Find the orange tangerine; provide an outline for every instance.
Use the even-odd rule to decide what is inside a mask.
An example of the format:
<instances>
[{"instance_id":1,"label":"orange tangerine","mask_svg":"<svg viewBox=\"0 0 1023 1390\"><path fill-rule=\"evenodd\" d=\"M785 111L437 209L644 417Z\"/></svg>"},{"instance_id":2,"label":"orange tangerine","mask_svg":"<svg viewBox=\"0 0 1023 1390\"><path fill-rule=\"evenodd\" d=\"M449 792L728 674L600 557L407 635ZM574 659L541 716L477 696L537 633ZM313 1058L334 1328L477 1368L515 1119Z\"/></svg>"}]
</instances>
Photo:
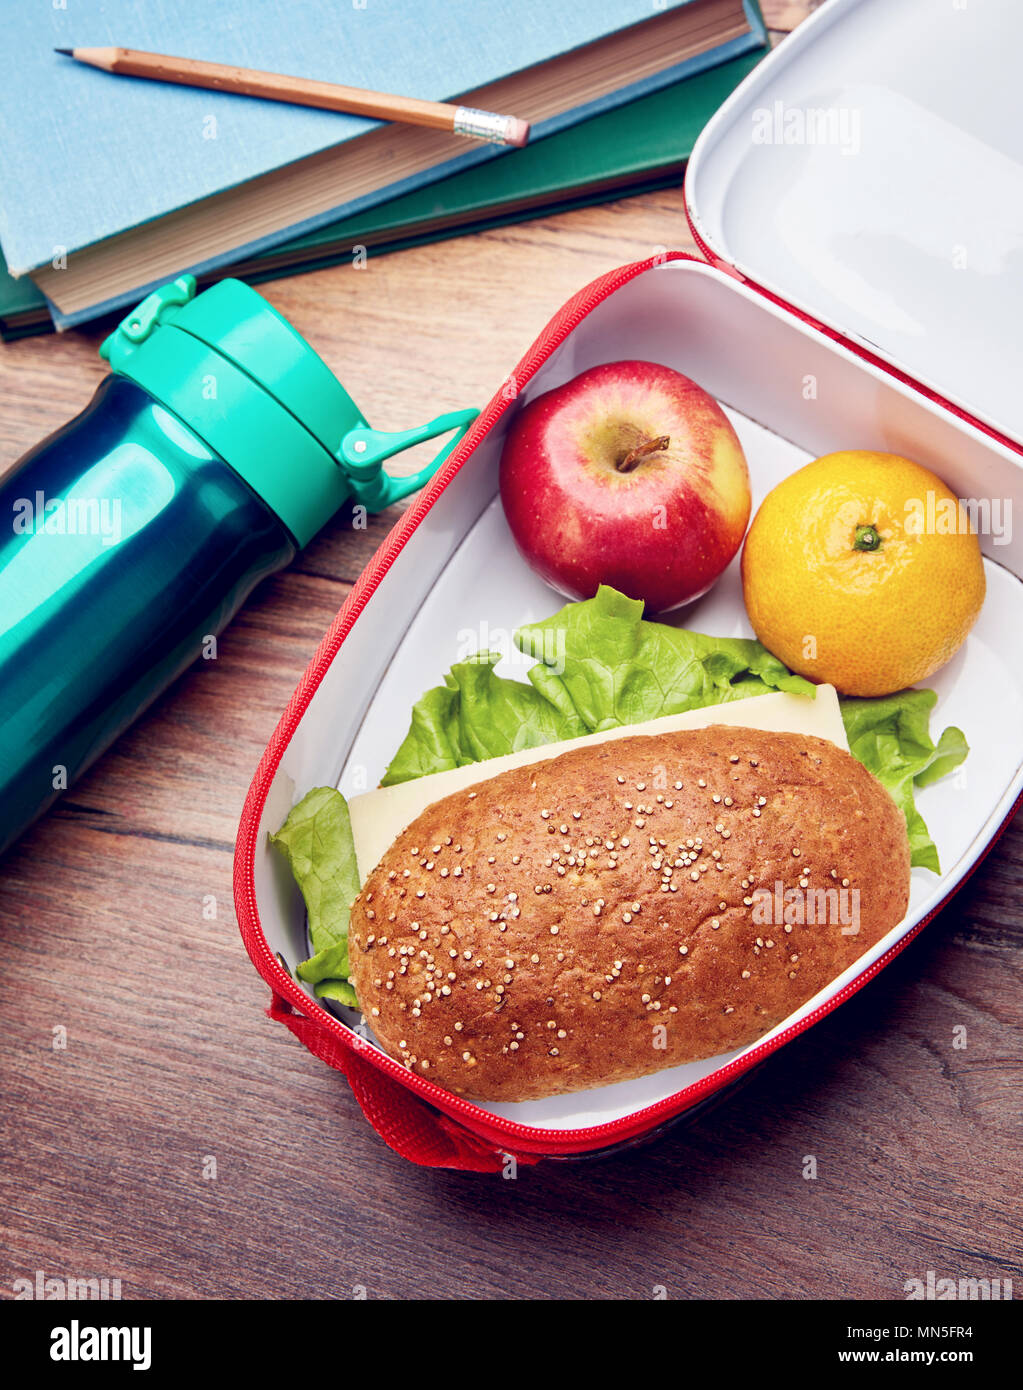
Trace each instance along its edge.
<instances>
[{"instance_id":1,"label":"orange tangerine","mask_svg":"<svg viewBox=\"0 0 1023 1390\"><path fill-rule=\"evenodd\" d=\"M847 450L822 457L791 474L764 499L749 530L741 559L745 603L756 637L784 663L807 678L834 684L841 693L863 696L885 695L922 681L956 654L976 620L986 592L980 546L967 509L935 474L900 455Z\"/></svg>"}]
</instances>

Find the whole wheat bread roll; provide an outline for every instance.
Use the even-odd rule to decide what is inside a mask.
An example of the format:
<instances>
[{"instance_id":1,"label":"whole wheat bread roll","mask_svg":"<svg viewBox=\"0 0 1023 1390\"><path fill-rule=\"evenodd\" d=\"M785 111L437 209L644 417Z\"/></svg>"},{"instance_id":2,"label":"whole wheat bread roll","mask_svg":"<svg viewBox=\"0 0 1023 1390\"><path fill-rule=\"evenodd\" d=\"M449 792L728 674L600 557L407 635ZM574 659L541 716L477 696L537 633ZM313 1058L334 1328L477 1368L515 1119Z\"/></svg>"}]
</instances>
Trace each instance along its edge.
<instances>
[{"instance_id":1,"label":"whole wheat bread roll","mask_svg":"<svg viewBox=\"0 0 1023 1390\"><path fill-rule=\"evenodd\" d=\"M747 1046L825 986L903 918L909 896L909 854L904 818L885 790L854 757L822 738L713 725L703 730L626 738L588 746L498 776L435 802L400 835L367 880L350 914L350 959L359 1003L384 1049L411 1069L463 1097L498 1101L527 1100L616 1082Z\"/></svg>"}]
</instances>

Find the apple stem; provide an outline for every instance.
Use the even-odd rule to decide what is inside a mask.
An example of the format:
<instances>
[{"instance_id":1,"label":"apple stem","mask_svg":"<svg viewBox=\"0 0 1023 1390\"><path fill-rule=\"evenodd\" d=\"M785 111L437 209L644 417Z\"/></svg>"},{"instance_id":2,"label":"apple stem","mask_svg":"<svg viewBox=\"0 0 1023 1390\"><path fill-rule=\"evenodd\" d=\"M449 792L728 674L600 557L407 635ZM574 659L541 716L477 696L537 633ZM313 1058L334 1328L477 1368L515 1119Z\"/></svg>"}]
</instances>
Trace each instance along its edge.
<instances>
[{"instance_id":1,"label":"apple stem","mask_svg":"<svg viewBox=\"0 0 1023 1390\"><path fill-rule=\"evenodd\" d=\"M660 436L651 439L633 449L620 461L616 465L617 471L625 473L632 471L643 459L656 452L667 450L670 445L670 436Z\"/></svg>"}]
</instances>

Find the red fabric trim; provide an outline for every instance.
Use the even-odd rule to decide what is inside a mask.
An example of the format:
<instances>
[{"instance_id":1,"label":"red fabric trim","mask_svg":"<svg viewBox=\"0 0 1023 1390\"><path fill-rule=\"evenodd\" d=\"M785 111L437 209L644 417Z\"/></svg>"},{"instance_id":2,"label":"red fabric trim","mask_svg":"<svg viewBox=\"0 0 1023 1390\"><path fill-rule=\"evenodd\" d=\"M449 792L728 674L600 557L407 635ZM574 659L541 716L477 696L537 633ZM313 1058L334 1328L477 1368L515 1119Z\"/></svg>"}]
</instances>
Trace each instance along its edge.
<instances>
[{"instance_id":1,"label":"red fabric trim","mask_svg":"<svg viewBox=\"0 0 1023 1390\"><path fill-rule=\"evenodd\" d=\"M510 378L515 390L500 389L437 474L393 528L355 584L300 681L264 753L251 784L239 823L234 866L234 894L240 932L251 960L274 992L273 1016L277 1018L285 1001L297 1011L298 1024L286 1023L312 1051L315 1035L323 1033L349 1052L363 1045L350 1030L305 995L271 952L260 923L254 885L254 856L266 797L284 753L327 669L372 593L422 519L488 431L545 359L583 316L608 293L654 263L653 258L606 273L574 296L541 332ZM529 1150L538 1154L551 1151L546 1132L504 1122L407 1072L391 1059L371 1048L362 1055L376 1070L461 1120L480 1117L494 1122L485 1136L491 1147L511 1152L507 1140L521 1134L539 1139ZM425 1144L421 1161L413 1145L405 1155L418 1162L431 1159ZM525 1151L516 1143L514 1153L521 1159ZM451 1166L466 1166L454 1154Z\"/></svg>"},{"instance_id":2,"label":"red fabric trim","mask_svg":"<svg viewBox=\"0 0 1023 1390\"><path fill-rule=\"evenodd\" d=\"M578 1130L547 1130L506 1121L437 1087L366 1044L332 1014L309 999L272 955L260 924L253 877L255 850L267 794L285 751L323 677L368 600L409 538L479 443L550 354L601 301L634 277L666 259L661 255L608 272L579 291L542 330L509 379L516 389L496 393L444 466L396 524L357 581L299 683L269 743L249 789L239 826L234 871L235 900L240 931L251 959L274 993L269 1015L289 1028L310 1050L346 1075L367 1118L391 1147L415 1163L480 1171L498 1171L507 1153L526 1163L544 1156L567 1156L602 1149L649 1133L737 1079L836 1008L883 969L937 914L951 893L902 940L824 1006L747 1055L668 1098L617 1121ZM800 318L895 376L899 374L801 313ZM1018 800L970 873L985 857L1019 806ZM939 399L940 404L1002 442L1000 436ZM677 251L668 260L698 260Z\"/></svg>"},{"instance_id":3,"label":"red fabric trim","mask_svg":"<svg viewBox=\"0 0 1023 1390\"><path fill-rule=\"evenodd\" d=\"M394 1151L420 1165L490 1173L501 1171L511 1157L518 1163L535 1164L540 1158L529 1155L513 1155L482 1140L446 1116L433 1111L391 1078L380 1075L364 1058L363 1051L373 1051L365 1044L359 1049L344 1045L312 1020L293 1011L287 1003L274 994L267 1016L283 1024L316 1056L345 1075L359 1105L371 1125Z\"/></svg>"}]
</instances>

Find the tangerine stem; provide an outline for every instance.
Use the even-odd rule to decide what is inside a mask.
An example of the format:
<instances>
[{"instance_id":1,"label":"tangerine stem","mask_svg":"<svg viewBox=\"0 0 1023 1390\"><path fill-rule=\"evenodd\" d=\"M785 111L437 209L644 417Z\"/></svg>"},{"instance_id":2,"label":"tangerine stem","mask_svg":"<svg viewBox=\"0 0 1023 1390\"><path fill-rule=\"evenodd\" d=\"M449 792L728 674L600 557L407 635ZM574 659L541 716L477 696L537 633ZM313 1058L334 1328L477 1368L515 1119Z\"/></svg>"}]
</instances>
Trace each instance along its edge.
<instances>
[{"instance_id":1,"label":"tangerine stem","mask_svg":"<svg viewBox=\"0 0 1023 1390\"><path fill-rule=\"evenodd\" d=\"M864 552L874 552L882 548L882 539L876 528L872 525L862 525L856 527L853 548Z\"/></svg>"}]
</instances>

